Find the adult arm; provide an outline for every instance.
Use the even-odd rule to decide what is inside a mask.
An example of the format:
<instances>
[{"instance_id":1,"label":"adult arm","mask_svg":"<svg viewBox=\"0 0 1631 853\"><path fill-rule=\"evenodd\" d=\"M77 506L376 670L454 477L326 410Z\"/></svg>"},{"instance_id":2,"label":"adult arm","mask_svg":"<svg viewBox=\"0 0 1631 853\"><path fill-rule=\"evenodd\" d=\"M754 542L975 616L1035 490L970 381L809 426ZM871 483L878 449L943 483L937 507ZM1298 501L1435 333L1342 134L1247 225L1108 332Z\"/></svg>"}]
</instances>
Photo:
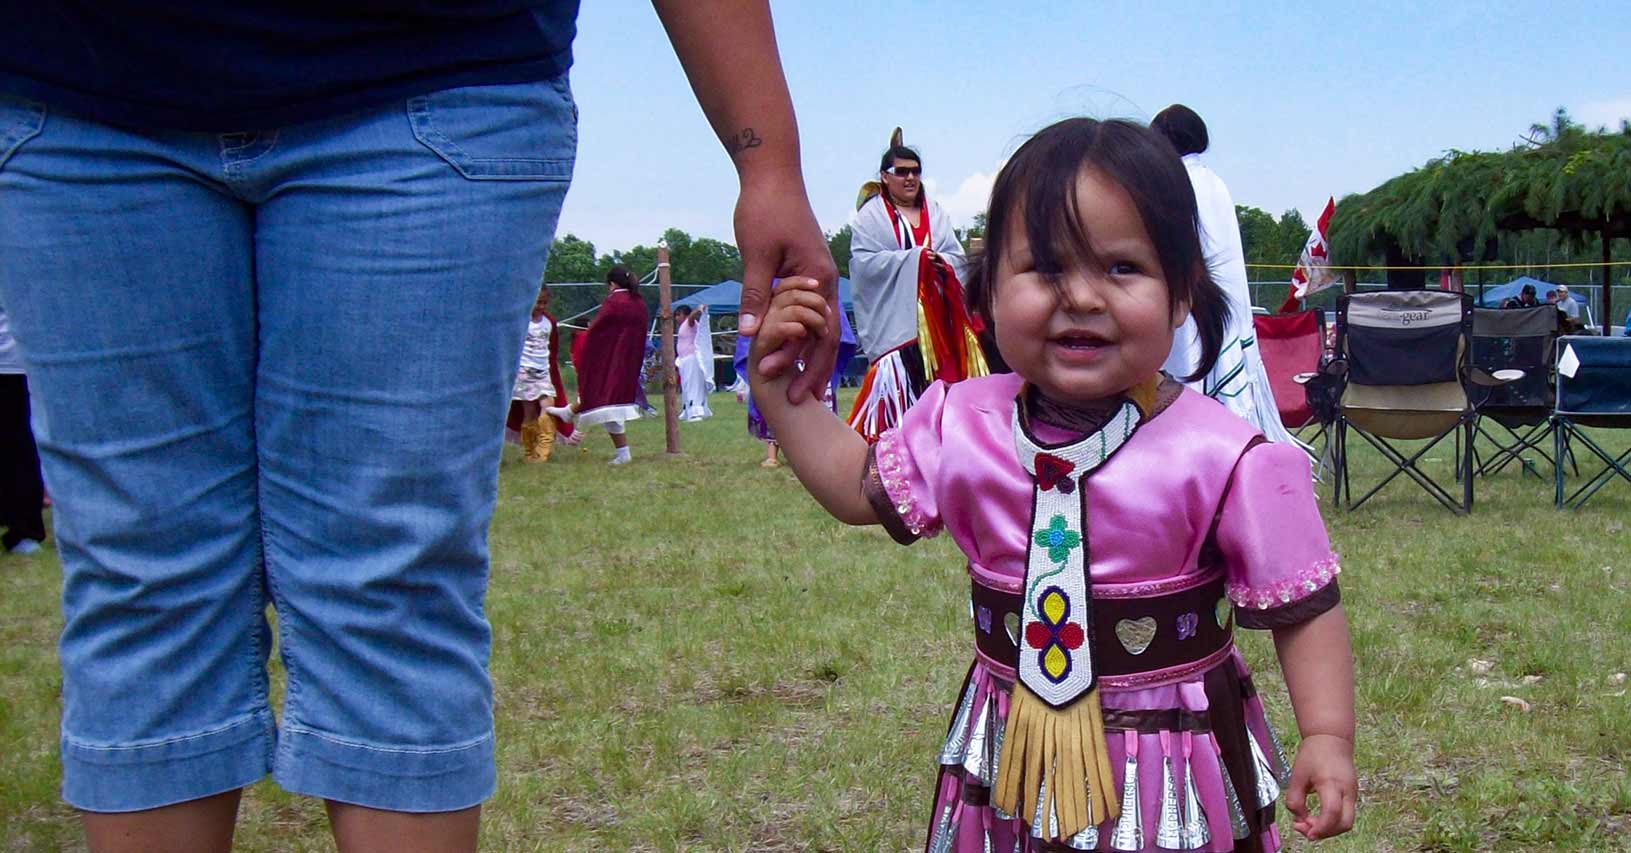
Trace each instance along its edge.
<instances>
[{"instance_id":1,"label":"adult arm","mask_svg":"<svg viewBox=\"0 0 1631 853\"><path fill-rule=\"evenodd\" d=\"M819 333L767 357L757 367L774 378L793 367L796 356L803 359L805 367L788 385L789 398L820 398L835 361L839 339L836 267L809 203L802 176L797 124L776 45L770 10L765 0L652 0L703 110L738 171L740 186L734 217L736 237L744 265L740 323L743 334L755 334L770 300L771 279L801 275L815 280L832 313Z\"/></svg>"}]
</instances>

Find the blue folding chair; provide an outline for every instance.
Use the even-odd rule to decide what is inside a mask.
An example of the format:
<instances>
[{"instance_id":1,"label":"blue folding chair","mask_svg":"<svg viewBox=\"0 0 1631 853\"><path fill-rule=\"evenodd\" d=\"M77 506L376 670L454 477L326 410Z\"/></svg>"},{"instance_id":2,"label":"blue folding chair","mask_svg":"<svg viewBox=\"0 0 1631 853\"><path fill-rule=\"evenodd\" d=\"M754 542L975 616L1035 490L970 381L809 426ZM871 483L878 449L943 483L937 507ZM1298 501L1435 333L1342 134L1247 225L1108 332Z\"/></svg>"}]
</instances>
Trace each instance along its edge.
<instances>
[{"instance_id":1,"label":"blue folding chair","mask_svg":"<svg viewBox=\"0 0 1631 853\"><path fill-rule=\"evenodd\" d=\"M1576 442L1591 452L1604 467L1587 479L1573 493L1566 496L1563 466L1556 466L1555 501L1558 507L1580 508L1594 495L1617 477L1631 483L1631 448L1616 456L1586 434L1585 428L1631 429L1631 339L1589 336L1564 336L1557 340L1557 390L1552 418L1556 453L1559 459Z\"/></svg>"}]
</instances>

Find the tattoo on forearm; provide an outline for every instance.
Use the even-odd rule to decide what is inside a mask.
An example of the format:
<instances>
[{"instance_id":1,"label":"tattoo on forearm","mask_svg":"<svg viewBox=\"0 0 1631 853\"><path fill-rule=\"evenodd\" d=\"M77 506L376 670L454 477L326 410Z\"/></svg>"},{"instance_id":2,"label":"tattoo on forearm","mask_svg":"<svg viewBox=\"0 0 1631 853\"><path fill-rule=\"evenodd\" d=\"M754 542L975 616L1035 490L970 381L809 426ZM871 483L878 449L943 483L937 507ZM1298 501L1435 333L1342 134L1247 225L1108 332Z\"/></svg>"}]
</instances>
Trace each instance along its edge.
<instances>
[{"instance_id":1,"label":"tattoo on forearm","mask_svg":"<svg viewBox=\"0 0 1631 853\"><path fill-rule=\"evenodd\" d=\"M723 140L727 152L733 158L738 154L746 150L761 146L763 141L753 128L748 127Z\"/></svg>"}]
</instances>

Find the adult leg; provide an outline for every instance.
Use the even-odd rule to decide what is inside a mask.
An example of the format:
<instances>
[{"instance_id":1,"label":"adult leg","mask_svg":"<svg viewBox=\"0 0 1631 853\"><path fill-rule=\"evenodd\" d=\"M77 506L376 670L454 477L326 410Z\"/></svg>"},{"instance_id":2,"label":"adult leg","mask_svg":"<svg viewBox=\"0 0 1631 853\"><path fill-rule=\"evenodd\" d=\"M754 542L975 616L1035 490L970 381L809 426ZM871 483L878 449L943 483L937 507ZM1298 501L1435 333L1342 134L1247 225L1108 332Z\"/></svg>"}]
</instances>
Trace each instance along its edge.
<instances>
[{"instance_id":1,"label":"adult leg","mask_svg":"<svg viewBox=\"0 0 1631 853\"><path fill-rule=\"evenodd\" d=\"M407 851L440 851L475 850L479 837L480 805L459 811L424 814L381 810L329 800L326 804L333 832L339 849L352 853L403 853Z\"/></svg>"},{"instance_id":2,"label":"adult leg","mask_svg":"<svg viewBox=\"0 0 1631 853\"><path fill-rule=\"evenodd\" d=\"M625 422L613 420L604 422L603 425L615 449L613 458L609 464L614 465L622 465L633 461L627 438Z\"/></svg>"},{"instance_id":3,"label":"adult leg","mask_svg":"<svg viewBox=\"0 0 1631 853\"><path fill-rule=\"evenodd\" d=\"M566 187L574 141L571 99L562 81L450 90L380 110L281 130L276 147L248 167L264 198L258 209L256 240L261 345L255 400L268 583L273 593L290 683L273 775L286 789L330 800L337 840L346 851L372 838L398 839L392 850L473 848L476 808L495 787L491 686L486 671L491 633L482 608L488 569L486 536L496 497L502 421L512 392L528 316Z\"/></svg>"},{"instance_id":4,"label":"adult leg","mask_svg":"<svg viewBox=\"0 0 1631 853\"><path fill-rule=\"evenodd\" d=\"M264 663L268 648L259 544L251 399L255 344L249 211L207 176L220 170L211 137L198 134L129 133L0 96L0 140L19 138L19 126L35 129L0 165L0 294L27 362L37 441L55 499L54 523L64 572L61 752L64 800L85 812L86 831L97 850L136 849L140 837L172 837L164 827L180 827L202 840L229 838L237 789L266 775L274 742Z\"/></svg>"},{"instance_id":5,"label":"adult leg","mask_svg":"<svg viewBox=\"0 0 1631 853\"><path fill-rule=\"evenodd\" d=\"M94 851L198 851L202 853L226 853L232 849L235 822L242 790L233 790L219 794L173 805L137 812L87 815L84 824L88 848Z\"/></svg>"}]
</instances>

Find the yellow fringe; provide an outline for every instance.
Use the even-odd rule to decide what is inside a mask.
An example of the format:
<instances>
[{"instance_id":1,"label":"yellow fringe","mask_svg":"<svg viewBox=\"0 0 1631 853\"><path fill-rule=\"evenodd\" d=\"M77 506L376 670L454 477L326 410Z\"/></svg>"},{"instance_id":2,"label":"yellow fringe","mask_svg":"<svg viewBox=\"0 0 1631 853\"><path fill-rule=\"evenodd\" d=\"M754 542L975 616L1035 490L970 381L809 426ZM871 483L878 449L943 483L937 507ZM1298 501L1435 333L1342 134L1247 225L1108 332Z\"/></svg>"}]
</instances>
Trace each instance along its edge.
<instances>
[{"instance_id":1,"label":"yellow fringe","mask_svg":"<svg viewBox=\"0 0 1631 853\"><path fill-rule=\"evenodd\" d=\"M966 372L968 378L982 377L988 375L990 371L977 337L972 329L964 328L965 346L969 361Z\"/></svg>"},{"instance_id":2,"label":"yellow fringe","mask_svg":"<svg viewBox=\"0 0 1631 853\"><path fill-rule=\"evenodd\" d=\"M1021 684L1016 684L1012 692L993 802L1001 810L1029 822L1037 813L1039 796L1045 784L1047 796L1042 813L1045 817L1051 810L1058 820L1056 841L1070 838L1090 826L1120 818L1120 802L1111 772L1097 687L1064 709L1054 709ZM1045 824L1032 830L1048 831Z\"/></svg>"},{"instance_id":3,"label":"yellow fringe","mask_svg":"<svg viewBox=\"0 0 1631 853\"><path fill-rule=\"evenodd\" d=\"M938 357L934 349L925 310L921 299L916 301L918 338L917 339L924 367L924 375L929 382L933 381L937 373Z\"/></svg>"},{"instance_id":4,"label":"yellow fringe","mask_svg":"<svg viewBox=\"0 0 1631 853\"><path fill-rule=\"evenodd\" d=\"M1147 418L1154 409L1157 399L1157 394L1161 379L1160 375L1156 374L1130 388L1126 393L1127 398L1138 407L1141 416Z\"/></svg>"}]
</instances>

